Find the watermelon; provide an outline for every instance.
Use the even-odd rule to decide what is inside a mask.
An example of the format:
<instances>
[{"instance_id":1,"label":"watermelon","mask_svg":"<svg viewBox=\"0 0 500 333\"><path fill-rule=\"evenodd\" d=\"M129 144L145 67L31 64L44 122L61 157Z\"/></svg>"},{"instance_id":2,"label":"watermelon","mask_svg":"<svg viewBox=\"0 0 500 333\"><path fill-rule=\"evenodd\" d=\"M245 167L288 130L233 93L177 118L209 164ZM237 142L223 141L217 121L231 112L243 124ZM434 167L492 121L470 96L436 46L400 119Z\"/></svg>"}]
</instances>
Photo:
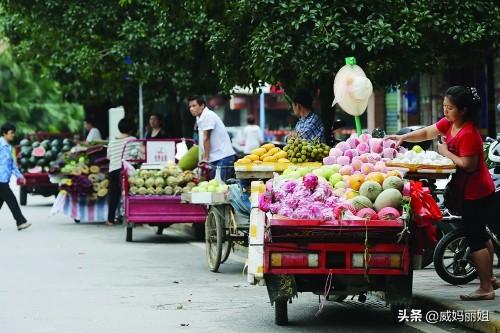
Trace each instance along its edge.
<instances>
[{"instance_id":1,"label":"watermelon","mask_svg":"<svg viewBox=\"0 0 500 333\"><path fill-rule=\"evenodd\" d=\"M20 142L20 146L24 147L26 146L30 146L30 141L27 139L22 139Z\"/></svg>"},{"instance_id":2,"label":"watermelon","mask_svg":"<svg viewBox=\"0 0 500 333\"><path fill-rule=\"evenodd\" d=\"M58 147L62 144L60 144L60 140L58 139L54 139L52 140L50 145L53 147Z\"/></svg>"},{"instance_id":3,"label":"watermelon","mask_svg":"<svg viewBox=\"0 0 500 333\"><path fill-rule=\"evenodd\" d=\"M29 159L29 166L33 167L35 166L37 161L36 157L32 156Z\"/></svg>"},{"instance_id":4,"label":"watermelon","mask_svg":"<svg viewBox=\"0 0 500 333\"><path fill-rule=\"evenodd\" d=\"M51 145L50 146L51 142L48 140L43 140L40 145L42 147L46 149L49 149Z\"/></svg>"},{"instance_id":5,"label":"watermelon","mask_svg":"<svg viewBox=\"0 0 500 333\"><path fill-rule=\"evenodd\" d=\"M69 138L65 138L62 143L64 145L66 145L71 146L72 144L72 142Z\"/></svg>"},{"instance_id":6,"label":"watermelon","mask_svg":"<svg viewBox=\"0 0 500 333\"><path fill-rule=\"evenodd\" d=\"M62 149L60 150L63 152L67 152L71 150L71 146L69 145L63 145Z\"/></svg>"},{"instance_id":7,"label":"watermelon","mask_svg":"<svg viewBox=\"0 0 500 333\"><path fill-rule=\"evenodd\" d=\"M29 159L24 157L20 159L19 162L20 166L25 167L29 165Z\"/></svg>"},{"instance_id":8,"label":"watermelon","mask_svg":"<svg viewBox=\"0 0 500 333\"><path fill-rule=\"evenodd\" d=\"M31 146L33 147L31 148L35 148L40 146L40 142L38 141L34 141Z\"/></svg>"},{"instance_id":9,"label":"watermelon","mask_svg":"<svg viewBox=\"0 0 500 333\"><path fill-rule=\"evenodd\" d=\"M46 165L46 160L44 158L40 158L37 162L36 165L41 167Z\"/></svg>"},{"instance_id":10,"label":"watermelon","mask_svg":"<svg viewBox=\"0 0 500 333\"><path fill-rule=\"evenodd\" d=\"M386 134L384 130L380 128L375 128L372 133L372 137L375 138L384 138Z\"/></svg>"},{"instance_id":11,"label":"watermelon","mask_svg":"<svg viewBox=\"0 0 500 333\"><path fill-rule=\"evenodd\" d=\"M45 153L44 157L47 161L51 161L57 156L50 150Z\"/></svg>"},{"instance_id":12,"label":"watermelon","mask_svg":"<svg viewBox=\"0 0 500 333\"><path fill-rule=\"evenodd\" d=\"M44 157L46 152L45 148L44 148L40 146L35 148L34 148L32 152L32 156L39 157Z\"/></svg>"}]
</instances>

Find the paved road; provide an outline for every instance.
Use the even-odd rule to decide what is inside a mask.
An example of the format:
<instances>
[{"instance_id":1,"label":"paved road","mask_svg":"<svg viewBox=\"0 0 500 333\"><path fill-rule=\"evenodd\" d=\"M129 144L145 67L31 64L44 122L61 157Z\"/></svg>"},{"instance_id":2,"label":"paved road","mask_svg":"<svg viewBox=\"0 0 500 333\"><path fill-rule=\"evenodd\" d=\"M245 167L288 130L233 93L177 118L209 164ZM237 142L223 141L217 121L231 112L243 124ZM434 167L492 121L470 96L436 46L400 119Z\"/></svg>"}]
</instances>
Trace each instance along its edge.
<instances>
[{"instance_id":1,"label":"paved road","mask_svg":"<svg viewBox=\"0 0 500 333\"><path fill-rule=\"evenodd\" d=\"M135 243L124 242L125 232L122 226L108 227L101 225L76 224L64 216L48 217L52 199L29 197L29 205L23 209L34 227L18 233L7 207L0 209L0 320L0 333L12 333L149 332L330 332L335 329L347 332L420 332L467 332L461 328L441 326L441 328L424 324L395 326L391 323L388 309L372 297L366 304L350 301L339 304L330 303L319 316L315 316L318 309L318 297L303 293L289 308L290 327L278 327L273 324L274 313L268 299L265 287L248 286L242 273L243 265L240 257L234 254L217 275L208 271L205 261L204 244L195 241L187 228L168 228L161 237L148 228L137 228L134 234Z\"/></svg>"}]
</instances>

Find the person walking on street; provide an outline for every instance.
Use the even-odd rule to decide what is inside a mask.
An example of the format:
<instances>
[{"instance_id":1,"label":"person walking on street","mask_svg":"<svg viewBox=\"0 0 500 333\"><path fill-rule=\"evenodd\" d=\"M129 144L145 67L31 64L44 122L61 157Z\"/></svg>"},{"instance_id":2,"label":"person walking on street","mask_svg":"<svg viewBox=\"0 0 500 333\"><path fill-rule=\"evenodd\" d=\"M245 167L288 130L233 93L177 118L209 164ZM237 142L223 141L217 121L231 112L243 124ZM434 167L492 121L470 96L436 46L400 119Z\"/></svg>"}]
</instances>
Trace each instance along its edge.
<instances>
[{"instance_id":1,"label":"person walking on street","mask_svg":"<svg viewBox=\"0 0 500 333\"><path fill-rule=\"evenodd\" d=\"M294 131L289 134L288 138L294 138L298 137L310 141L319 140L320 142L324 142L324 127L320 118L312 109L313 98L311 94L304 90L298 90L294 96L293 95L292 104L293 112L295 116L300 117L295 127Z\"/></svg>"},{"instance_id":2,"label":"person walking on street","mask_svg":"<svg viewBox=\"0 0 500 333\"><path fill-rule=\"evenodd\" d=\"M247 126L243 129L244 151L245 154L249 154L255 149L260 147L263 141L261 132L260 128L256 123L255 119L251 114L247 118Z\"/></svg>"},{"instance_id":3,"label":"person walking on street","mask_svg":"<svg viewBox=\"0 0 500 333\"><path fill-rule=\"evenodd\" d=\"M145 135L143 139L164 139L167 137L165 132L163 128L163 122L162 117L160 114L156 113L152 113L149 118L149 123L148 130Z\"/></svg>"},{"instance_id":4,"label":"person walking on street","mask_svg":"<svg viewBox=\"0 0 500 333\"><path fill-rule=\"evenodd\" d=\"M131 135L135 129L134 123L129 118L122 118L118 124L119 134L109 142L107 149L107 156L109 160L109 184L108 207L108 218L106 224L110 226L114 224L116 211L120 200L122 190L121 185L122 154L125 145L128 141L136 139L135 137Z\"/></svg>"},{"instance_id":5,"label":"person walking on street","mask_svg":"<svg viewBox=\"0 0 500 333\"><path fill-rule=\"evenodd\" d=\"M6 202L16 222L18 230L22 230L31 226L22 213L16 198L9 185L9 183L13 173L21 184L25 184L25 179L17 167L13 155L11 143L14 140L16 129L14 125L6 122L1 128L2 137L0 139L0 210L4 202Z\"/></svg>"},{"instance_id":6,"label":"person walking on street","mask_svg":"<svg viewBox=\"0 0 500 333\"><path fill-rule=\"evenodd\" d=\"M463 300L493 300L495 296L495 289L500 288L500 283L493 274L492 266L494 251L493 245L486 230L487 224L500 224L496 211L498 204L495 194L495 187L491 176L486 165L481 136L474 124L481 107L481 98L474 87L454 86L449 88L446 92L443 104L444 118L432 125L403 135L390 135L385 138L396 140L398 145L405 141L410 142L418 142L436 139L439 135L443 135L443 143L438 144L438 152L453 161L457 168L454 180L456 185L452 192L457 194L463 201L461 214L465 228L467 240L471 249L471 257L479 274L480 284L477 290L469 294L459 296Z\"/></svg>"},{"instance_id":7,"label":"person walking on street","mask_svg":"<svg viewBox=\"0 0 500 333\"><path fill-rule=\"evenodd\" d=\"M221 177L223 181L233 177L234 173L233 165L235 160L235 151L233 150L229 135L226 128L218 115L207 107L204 98L200 96L192 96L188 98L190 113L195 117L199 133L199 145L201 149L202 155L201 163L209 163L215 166L221 166Z\"/></svg>"},{"instance_id":8,"label":"person walking on street","mask_svg":"<svg viewBox=\"0 0 500 333\"><path fill-rule=\"evenodd\" d=\"M103 140L102 139L102 137L101 133L98 128L95 127L95 124L93 119L89 117L85 117L84 124L85 128L88 132L86 139L86 142L89 143L93 141Z\"/></svg>"}]
</instances>

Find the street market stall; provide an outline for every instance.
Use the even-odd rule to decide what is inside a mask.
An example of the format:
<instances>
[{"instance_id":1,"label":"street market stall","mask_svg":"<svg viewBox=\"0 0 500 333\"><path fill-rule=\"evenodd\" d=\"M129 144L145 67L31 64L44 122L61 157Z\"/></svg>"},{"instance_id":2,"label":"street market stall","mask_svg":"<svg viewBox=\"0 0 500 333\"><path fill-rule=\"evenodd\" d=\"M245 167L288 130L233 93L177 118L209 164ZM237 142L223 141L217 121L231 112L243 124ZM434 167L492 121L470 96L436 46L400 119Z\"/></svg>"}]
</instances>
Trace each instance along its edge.
<instances>
[{"instance_id":1,"label":"street market stall","mask_svg":"<svg viewBox=\"0 0 500 333\"><path fill-rule=\"evenodd\" d=\"M108 211L107 198L109 182L108 177L108 170L109 162L106 156L106 146L102 145L77 145L58 160L51 170L50 178L59 184L59 193L53 206L51 212L51 216L60 213L70 217L76 222L90 223L106 221Z\"/></svg>"},{"instance_id":2,"label":"street market stall","mask_svg":"<svg viewBox=\"0 0 500 333\"><path fill-rule=\"evenodd\" d=\"M129 140L124 148L123 157L124 164L123 171L124 219L126 226L126 241L132 241L133 229L136 225L146 224L158 227L158 234L162 233L163 229L174 223L193 223L195 230L202 230L207 215L205 207L199 205L185 204L181 203L181 194L189 192L199 181L197 175L191 170L182 170L180 165L176 164L176 155L180 146L191 140L182 139L170 140ZM197 153L193 153L192 159L198 159ZM196 166L196 162L190 164Z\"/></svg>"}]
</instances>

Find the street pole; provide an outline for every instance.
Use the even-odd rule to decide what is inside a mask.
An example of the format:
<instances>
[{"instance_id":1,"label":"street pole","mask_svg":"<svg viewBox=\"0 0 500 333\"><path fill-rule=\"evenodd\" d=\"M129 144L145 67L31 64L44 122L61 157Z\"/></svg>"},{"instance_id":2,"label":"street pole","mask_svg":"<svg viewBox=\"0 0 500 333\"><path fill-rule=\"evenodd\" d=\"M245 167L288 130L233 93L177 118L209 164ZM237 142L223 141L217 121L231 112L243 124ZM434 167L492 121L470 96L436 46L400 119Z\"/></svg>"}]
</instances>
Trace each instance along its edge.
<instances>
[{"instance_id":1,"label":"street pole","mask_svg":"<svg viewBox=\"0 0 500 333\"><path fill-rule=\"evenodd\" d=\"M139 130L140 138L142 139L144 136L144 122L143 103L143 85L141 81L139 84Z\"/></svg>"},{"instance_id":2,"label":"street pole","mask_svg":"<svg viewBox=\"0 0 500 333\"><path fill-rule=\"evenodd\" d=\"M261 131L262 139L265 140L265 93L261 91L260 98L259 117L259 123Z\"/></svg>"}]
</instances>

